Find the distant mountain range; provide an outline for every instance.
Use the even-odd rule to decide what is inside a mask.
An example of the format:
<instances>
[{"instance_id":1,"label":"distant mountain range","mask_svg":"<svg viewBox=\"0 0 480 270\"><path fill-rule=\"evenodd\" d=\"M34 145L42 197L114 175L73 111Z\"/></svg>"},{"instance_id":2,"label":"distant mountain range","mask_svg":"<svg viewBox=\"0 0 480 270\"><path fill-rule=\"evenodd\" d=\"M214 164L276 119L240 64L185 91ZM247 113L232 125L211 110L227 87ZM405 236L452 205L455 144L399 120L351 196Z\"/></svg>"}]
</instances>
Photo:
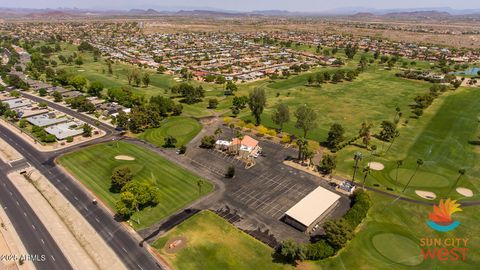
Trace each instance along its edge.
<instances>
[{"instance_id":1,"label":"distant mountain range","mask_svg":"<svg viewBox=\"0 0 480 270\"><path fill-rule=\"evenodd\" d=\"M367 17L401 18L405 19L426 18L432 18L436 19L469 15L480 16L480 9L453 9L448 7L432 8L398 9L379 9L359 7L342 8L319 12L295 12L283 10L257 10L246 12L206 8L198 9L190 9L187 7L183 9L169 8L160 10L156 9L107 10L103 9L83 9L69 8L47 9L7 8L0 8L0 18L23 17L44 18L60 18L98 16L160 16L164 15L193 16L289 16L293 17L298 16L346 16L358 18Z\"/></svg>"}]
</instances>

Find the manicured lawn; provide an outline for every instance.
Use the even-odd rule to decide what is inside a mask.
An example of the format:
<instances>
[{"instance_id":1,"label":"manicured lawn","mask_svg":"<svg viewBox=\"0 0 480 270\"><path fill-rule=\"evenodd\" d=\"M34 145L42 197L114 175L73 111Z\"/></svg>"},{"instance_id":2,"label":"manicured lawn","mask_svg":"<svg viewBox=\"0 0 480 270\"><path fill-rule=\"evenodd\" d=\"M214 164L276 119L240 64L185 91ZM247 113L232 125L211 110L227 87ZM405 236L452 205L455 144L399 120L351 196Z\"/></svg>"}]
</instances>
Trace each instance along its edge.
<instances>
[{"instance_id":1,"label":"manicured lawn","mask_svg":"<svg viewBox=\"0 0 480 270\"><path fill-rule=\"evenodd\" d=\"M59 163L63 166L111 208L115 210L115 203L120 195L109 192L110 184L110 177L113 170L118 167L129 167L134 174L134 180L138 181L151 182L158 188L160 196L159 203L156 207L148 207L132 216L131 223L134 228L139 229L147 227L166 217L196 199L208 193L214 188L210 182L205 181L200 195L197 183L200 177L182 168L147 149L125 142L115 142L95 145L63 156L59 158ZM135 161L118 160L114 158L118 155L125 155L135 157ZM140 219L140 225L132 221Z\"/></svg>"},{"instance_id":2,"label":"manicured lawn","mask_svg":"<svg viewBox=\"0 0 480 270\"><path fill-rule=\"evenodd\" d=\"M233 269L238 270L269 269L294 269L290 266L272 262L272 249L266 245L234 227L234 226L212 212L208 211L203 211L198 213L167 233L155 242L153 245L174 268L178 270L195 270L200 269L217 270L226 270ZM186 246L175 253L168 253L166 245L170 238L180 236L186 238Z\"/></svg>"},{"instance_id":3,"label":"manicured lawn","mask_svg":"<svg viewBox=\"0 0 480 270\"><path fill-rule=\"evenodd\" d=\"M138 135L138 137L145 140L158 146L164 146L164 138L167 136L173 136L177 141L177 146L185 145L191 140L200 132L202 127L200 123L196 120L191 118L185 117L169 117L163 122L159 128L149 129L142 133Z\"/></svg>"},{"instance_id":4,"label":"manicured lawn","mask_svg":"<svg viewBox=\"0 0 480 270\"><path fill-rule=\"evenodd\" d=\"M360 226L354 239L334 257L320 261L306 261L301 263L296 267L273 262L272 255L272 249L240 231L214 213L207 211L201 212L184 222L157 240L153 245L168 262L176 269L182 270L189 269L305 269L314 270L359 269L363 270L378 269L389 269L396 270L411 269L415 270L432 269L477 269L476 265L480 262L480 257L477 251L480 246L479 242L474 240L480 231L477 225L480 220L478 207L465 207L463 212L455 213L454 218L462 223L456 230L446 233L435 232L427 226L428 213L432 211L432 207L395 200L384 196L370 193L374 203L367 217ZM420 243L421 238L469 238L467 261L457 261L423 260ZM181 236L187 239L187 245L175 253L168 253L165 247L170 238Z\"/></svg>"},{"instance_id":5,"label":"manicured lawn","mask_svg":"<svg viewBox=\"0 0 480 270\"><path fill-rule=\"evenodd\" d=\"M313 140L322 141L326 139L329 128L335 122L340 123L345 128L347 137L352 137L356 135L360 126L363 121L370 121L377 126L384 120L391 120L395 114L395 107L399 106L405 115L409 114L409 106L415 96L427 92L431 84L424 82L407 80L396 77L392 71L379 70L379 66L373 66L365 72L361 73L357 79L352 82L344 82L336 84L323 84L321 88L304 86L308 76L300 75L287 80L273 83L265 88L268 96L267 107L262 116L262 124L271 127L276 127L271 120L271 115L275 106L280 103L288 104L292 114L291 121L284 126L285 132L301 135L301 131L294 127L295 121L293 113L298 106L308 104L314 108L318 115L318 127L310 132L308 137ZM250 112L246 111L239 116L245 119L252 119Z\"/></svg>"},{"instance_id":6,"label":"manicured lawn","mask_svg":"<svg viewBox=\"0 0 480 270\"><path fill-rule=\"evenodd\" d=\"M461 225L453 231L445 233L437 232L427 226L428 213L432 211L433 207L420 205L391 199L381 195L370 193L374 202L365 221L361 225L358 232L353 240L349 242L348 246L336 256L323 261L305 263L305 269L321 269L325 270L336 269L358 269L362 270L377 269L389 269L393 270L410 269L414 270L433 269L477 269L480 262L480 257L477 251L480 246L479 242L474 240L480 232L479 227L475 225L480 221L479 207L466 207L460 212L454 214L454 219L460 221ZM425 248L420 246L420 239L425 238L468 238L468 252L466 261L456 261L424 260L420 250Z\"/></svg>"},{"instance_id":7,"label":"manicured lawn","mask_svg":"<svg viewBox=\"0 0 480 270\"><path fill-rule=\"evenodd\" d=\"M385 166L385 171L375 172L369 178L370 184L379 183L381 188L390 187L396 187L398 191L406 184L415 169L417 159L423 159L424 163L411 183L411 188L407 189L410 195L418 198L414 193L415 189L421 189L435 192L437 196L444 197L457 178L459 169L466 169L466 176L459 182L458 186L466 187L473 190L475 199L480 199L480 184L477 179L480 174L480 167L478 162L480 147L472 145L468 142L477 139L480 113L480 93L477 89L462 88L454 92L450 92L439 98L426 112L419 120L411 120L407 127L400 125L400 136L392 146L389 152L380 157L374 157L365 151L352 146L338 152L339 164L338 172L347 176L353 173L353 152L359 150L363 152L366 157L362 165L371 160L382 162ZM404 160L404 164L398 172L398 183L395 182L396 174L396 160ZM379 148L386 150L388 145L375 140ZM448 196L456 198L469 199L463 197L454 191Z\"/></svg>"}]
</instances>

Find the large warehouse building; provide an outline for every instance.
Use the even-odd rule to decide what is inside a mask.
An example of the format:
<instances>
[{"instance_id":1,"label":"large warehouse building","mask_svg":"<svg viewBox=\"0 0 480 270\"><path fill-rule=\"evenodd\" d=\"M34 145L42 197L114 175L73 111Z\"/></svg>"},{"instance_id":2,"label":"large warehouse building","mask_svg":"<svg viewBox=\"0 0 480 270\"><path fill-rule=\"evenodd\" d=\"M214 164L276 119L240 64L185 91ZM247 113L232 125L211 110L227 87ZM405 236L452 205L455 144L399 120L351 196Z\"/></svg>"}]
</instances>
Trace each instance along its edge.
<instances>
[{"instance_id":1,"label":"large warehouse building","mask_svg":"<svg viewBox=\"0 0 480 270\"><path fill-rule=\"evenodd\" d=\"M335 207L339 202L340 196L322 187L318 187L306 196L295 205L288 210L285 214L284 221L299 230L309 233L314 227L318 223L328 215Z\"/></svg>"}]
</instances>

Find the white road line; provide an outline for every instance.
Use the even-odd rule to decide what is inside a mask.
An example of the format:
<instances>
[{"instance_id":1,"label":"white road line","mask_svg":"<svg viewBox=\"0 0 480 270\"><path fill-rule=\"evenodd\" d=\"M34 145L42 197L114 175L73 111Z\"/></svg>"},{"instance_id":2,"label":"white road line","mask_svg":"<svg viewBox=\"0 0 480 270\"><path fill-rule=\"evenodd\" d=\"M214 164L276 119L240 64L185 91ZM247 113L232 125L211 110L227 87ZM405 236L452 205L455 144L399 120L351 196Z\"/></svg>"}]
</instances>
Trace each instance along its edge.
<instances>
[{"instance_id":1,"label":"white road line","mask_svg":"<svg viewBox=\"0 0 480 270\"><path fill-rule=\"evenodd\" d=\"M26 217L27 216L26 212L23 212L24 216Z\"/></svg>"},{"instance_id":2,"label":"white road line","mask_svg":"<svg viewBox=\"0 0 480 270\"><path fill-rule=\"evenodd\" d=\"M51 255L51 258L54 260L52 261L56 261L54 257Z\"/></svg>"},{"instance_id":3,"label":"white road line","mask_svg":"<svg viewBox=\"0 0 480 270\"><path fill-rule=\"evenodd\" d=\"M122 249L126 254L127 252L127 251L123 246Z\"/></svg>"},{"instance_id":4,"label":"white road line","mask_svg":"<svg viewBox=\"0 0 480 270\"><path fill-rule=\"evenodd\" d=\"M45 243L43 239L40 239L43 245L45 245Z\"/></svg>"},{"instance_id":5,"label":"white road line","mask_svg":"<svg viewBox=\"0 0 480 270\"><path fill-rule=\"evenodd\" d=\"M34 230L36 230L36 228L33 224L31 225Z\"/></svg>"},{"instance_id":6,"label":"white road line","mask_svg":"<svg viewBox=\"0 0 480 270\"><path fill-rule=\"evenodd\" d=\"M99 223L100 223L99 219L96 217L95 216L95 220Z\"/></svg>"}]
</instances>

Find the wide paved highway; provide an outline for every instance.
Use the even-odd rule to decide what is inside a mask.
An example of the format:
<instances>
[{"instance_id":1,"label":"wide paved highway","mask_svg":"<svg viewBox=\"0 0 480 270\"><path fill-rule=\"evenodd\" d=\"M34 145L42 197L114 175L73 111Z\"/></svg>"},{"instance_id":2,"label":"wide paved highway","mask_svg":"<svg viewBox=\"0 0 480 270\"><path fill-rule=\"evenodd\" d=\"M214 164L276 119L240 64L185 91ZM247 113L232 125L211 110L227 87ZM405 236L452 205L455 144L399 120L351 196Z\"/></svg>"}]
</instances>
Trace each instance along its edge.
<instances>
[{"instance_id":1,"label":"wide paved highway","mask_svg":"<svg viewBox=\"0 0 480 270\"><path fill-rule=\"evenodd\" d=\"M8 129L0 125L0 137L12 146L24 156L25 160L38 169L70 202L95 229L97 232L118 255L128 269L152 270L157 269L163 269L147 250L125 230L122 224L116 221L111 213L99 206L92 203L92 196L84 190L76 180L67 175L54 163L54 159L58 153L45 153L37 151L35 148Z\"/></svg>"},{"instance_id":2,"label":"wide paved highway","mask_svg":"<svg viewBox=\"0 0 480 270\"><path fill-rule=\"evenodd\" d=\"M45 227L19 192L5 175L14 168L0 161L0 203L16 230L28 254L33 256L33 262L37 270L55 270L72 269L70 264L58 246ZM19 255L28 255L26 254L16 254Z\"/></svg>"}]
</instances>

